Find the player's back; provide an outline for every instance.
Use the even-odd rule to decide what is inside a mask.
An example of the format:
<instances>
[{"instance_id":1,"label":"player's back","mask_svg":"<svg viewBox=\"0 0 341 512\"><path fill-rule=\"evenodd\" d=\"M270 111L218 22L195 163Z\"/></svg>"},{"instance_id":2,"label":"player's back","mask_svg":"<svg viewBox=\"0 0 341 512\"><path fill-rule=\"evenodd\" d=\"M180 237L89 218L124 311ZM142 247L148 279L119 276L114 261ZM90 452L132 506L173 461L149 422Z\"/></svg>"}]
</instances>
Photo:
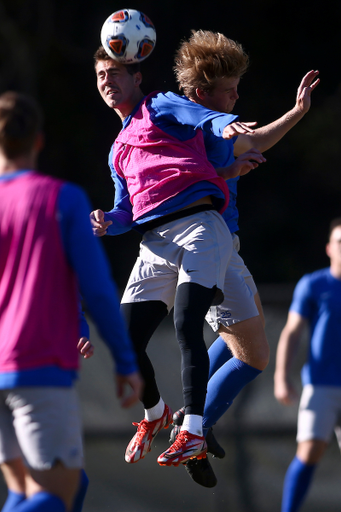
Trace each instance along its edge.
<instances>
[{"instance_id":1,"label":"player's back","mask_svg":"<svg viewBox=\"0 0 341 512\"><path fill-rule=\"evenodd\" d=\"M76 343L78 335L77 308L77 290L75 276L65 257L57 214L57 203L59 192L63 182L34 172L20 172L0 180L0 367L0 371L15 371L53 365L64 369L76 369L78 362Z\"/></svg>"}]
</instances>

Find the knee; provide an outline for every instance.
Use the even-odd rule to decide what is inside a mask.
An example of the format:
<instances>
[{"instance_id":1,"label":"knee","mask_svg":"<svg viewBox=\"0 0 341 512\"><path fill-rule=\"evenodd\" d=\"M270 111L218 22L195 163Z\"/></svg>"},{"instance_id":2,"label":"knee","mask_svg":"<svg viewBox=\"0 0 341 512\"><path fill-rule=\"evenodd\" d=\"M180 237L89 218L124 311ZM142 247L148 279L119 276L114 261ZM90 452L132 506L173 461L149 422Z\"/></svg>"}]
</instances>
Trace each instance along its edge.
<instances>
[{"instance_id":1,"label":"knee","mask_svg":"<svg viewBox=\"0 0 341 512\"><path fill-rule=\"evenodd\" d=\"M305 464L310 465L314 465L318 463L322 458L325 452L327 445L325 441L320 440L312 440L299 443L297 449L296 456Z\"/></svg>"},{"instance_id":2,"label":"knee","mask_svg":"<svg viewBox=\"0 0 341 512\"><path fill-rule=\"evenodd\" d=\"M261 371L265 370L269 362L270 356L270 349L263 328L260 328L259 317L257 317L258 321L257 328L253 330L248 328L246 331L245 326L247 325L237 324L229 328L229 330L221 330L220 334L231 351L234 357L238 358L245 363Z\"/></svg>"},{"instance_id":3,"label":"knee","mask_svg":"<svg viewBox=\"0 0 341 512\"><path fill-rule=\"evenodd\" d=\"M270 357L270 349L267 341L266 338L264 342L262 345L258 346L258 350L253 353L252 358L252 363L251 365L259 370L264 371L268 365Z\"/></svg>"}]
</instances>

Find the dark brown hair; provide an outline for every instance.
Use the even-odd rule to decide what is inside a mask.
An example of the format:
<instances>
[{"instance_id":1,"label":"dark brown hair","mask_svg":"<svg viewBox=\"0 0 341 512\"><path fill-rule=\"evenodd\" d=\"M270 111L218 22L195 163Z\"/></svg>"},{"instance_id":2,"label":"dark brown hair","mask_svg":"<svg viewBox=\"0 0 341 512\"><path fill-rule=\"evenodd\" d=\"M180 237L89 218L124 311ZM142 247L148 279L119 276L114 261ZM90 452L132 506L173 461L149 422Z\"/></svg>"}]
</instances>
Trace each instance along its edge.
<instances>
[{"instance_id":1,"label":"dark brown hair","mask_svg":"<svg viewBox=\"0 0 341 512\"><path fill-rule=\"evenodd\" d=\"M5 92L0 97L0 149L8 159L12 159L29 153L32 149L37 136L41 130L42 124L42 113L39 106L33 98L24 94L16 92Z\"/></svg>"},{"instance_id":2,"label":"dark brown hair","mask_svg":"<svg viewBox=\"0 0 341 512\"><path fill-rule=\"evenodd\" d=\"M97 64L100 60L101 61L111 60L116 61L110 57L106 52L102 45L96 51L94 55L95 67L95 69ZM140 65L139 63L136 63L132 64L123 64L126 68L129 74L132 75L140 71Z\"/></svg>"}]
</instances>

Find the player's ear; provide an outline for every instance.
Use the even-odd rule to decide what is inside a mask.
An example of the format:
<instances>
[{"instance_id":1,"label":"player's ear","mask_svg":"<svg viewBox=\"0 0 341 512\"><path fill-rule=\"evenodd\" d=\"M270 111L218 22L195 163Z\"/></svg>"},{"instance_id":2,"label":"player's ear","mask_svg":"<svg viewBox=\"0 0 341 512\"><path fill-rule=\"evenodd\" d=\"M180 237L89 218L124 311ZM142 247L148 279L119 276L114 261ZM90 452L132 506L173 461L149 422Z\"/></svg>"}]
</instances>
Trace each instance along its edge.
<instances>
[{"instance_id":1,"label":"player's ear","mask_svg":"<svg viewBox=\"0 0 341 512\"><path fill-rule=\"evenodd\" d=\"M327 243L325 249L327 256L330 257L330 245L331 244Z\"/></svg>"},{"instance_id":2,"label":"player's ear","mask_svg":"<svg viewBox=\"0 0 341 512\"><path fill-rule=\"evenodd\" d=\"M139 86L142 82L142 76L141 72L138 72L134 74L134 85Z\"/></svg>"},{"instance_id":3,"label":"player's ear","mask_svg":"<svg viewBox=\"0 0 341 512\"><path fill-rule=\"evenodd\" d=\"M38 154L41 152L45 144L45 138L43 132L39 132L36 137L34 144L34 151Z\"/></svg>"},{"instance_id":4,"label":"player's ear","mask_svg":"<svg viewBox=\"0 0 341 512\"><path fill-rule=\"evenodd\" d=\"M196 92L195 90L198 99L201 101L204 101L207 95L207 93L201 89L200 88L196 88Z\"/></svg>"}]
</instances>

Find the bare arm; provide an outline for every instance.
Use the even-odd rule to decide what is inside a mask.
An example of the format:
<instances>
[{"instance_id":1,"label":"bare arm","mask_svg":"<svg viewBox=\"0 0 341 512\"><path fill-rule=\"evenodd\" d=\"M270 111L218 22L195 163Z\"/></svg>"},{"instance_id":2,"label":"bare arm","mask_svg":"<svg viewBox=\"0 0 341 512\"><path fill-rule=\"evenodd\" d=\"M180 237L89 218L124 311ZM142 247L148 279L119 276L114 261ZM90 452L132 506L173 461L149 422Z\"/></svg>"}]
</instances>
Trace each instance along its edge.
<instances>
[{"instance_id":1,"label":"bare arm","mask_svg":"<svg viewBox=\"0 0 341 512\"><path fill-rule=\"evenodd\" d=\"M317 76L320 72L312 70L304 76L297 91L296 102L295 107L281 117L268 125L256 129L251 133L241 133L236 141L234 145L234 154L237 156L253 147L262 152L270 148L274 145L292 128L298 123L309 110L311 105L311 93L316 88L320 81Z\"/></svg>"},{"instance_id":2,"label":"bare arm","mask_svg":"<svg viewBox=\"0 0 341 512\"><path fill-rule=\"evenodd\" d=\"M290 373L294 359L296 355L299 342L302 335L307 325L307 320L296 312L289 312L287 321L285 326L281 333L277 349L276 360L276 367L274 377L274 393L277 400L284 405L291 405L298 397L298 395L290 381Z\"/></svg>"}]
</instances>

